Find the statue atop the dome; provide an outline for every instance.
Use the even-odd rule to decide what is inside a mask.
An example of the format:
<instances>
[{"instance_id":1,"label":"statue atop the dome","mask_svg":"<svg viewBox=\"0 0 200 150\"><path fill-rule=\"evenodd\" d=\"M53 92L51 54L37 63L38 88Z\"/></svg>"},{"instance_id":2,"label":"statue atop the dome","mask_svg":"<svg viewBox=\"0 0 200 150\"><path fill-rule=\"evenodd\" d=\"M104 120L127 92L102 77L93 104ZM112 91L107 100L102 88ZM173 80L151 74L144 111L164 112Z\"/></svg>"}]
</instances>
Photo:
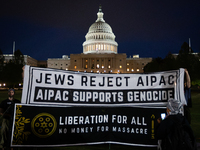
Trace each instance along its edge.
<instances>
[{"instance_id":1,"label":"statue atop the dome","mask_svg":"<svg viewBox=\"0 0 200 150\"><path fill-rule=\"evenodd\" d=\"M102 12L102 7L100 3L99 8L99 12Z\"/></svg>"},{"instance_id":2,"label":"statue atop the dome","mask_svg":"<svg viewBox=\"0 0 200 150\"><path fill-rule=\"evenodd\" d=\"M97 14L98 18L97 18L96 22L105 22L105 20L103 18L102 6L100 4L99 8L99 12Z\"/></svg>"}]
</instances>

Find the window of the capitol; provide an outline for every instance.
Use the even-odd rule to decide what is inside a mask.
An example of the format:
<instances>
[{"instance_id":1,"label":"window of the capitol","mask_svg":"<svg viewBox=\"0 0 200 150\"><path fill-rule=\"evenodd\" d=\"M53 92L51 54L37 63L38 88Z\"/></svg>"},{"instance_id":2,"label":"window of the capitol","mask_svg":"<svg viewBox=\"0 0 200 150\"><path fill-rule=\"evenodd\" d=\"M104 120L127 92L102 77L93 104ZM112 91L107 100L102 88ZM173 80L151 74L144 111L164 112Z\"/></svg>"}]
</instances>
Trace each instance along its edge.
<instances>
[{"instance_id":1,"label":"window of the capitol","mask_svg":"<svg viewBox=\"0 0 200 150\"><path fill-rule=\"evenodd\" d=\"M117 52L117 47L113 45L109 44L96 44L92 45L86 45L84 48L84 52L95 51L95 50L98 51L96 50L105 51L110 51Z\"/></svg>"}]
</instances>

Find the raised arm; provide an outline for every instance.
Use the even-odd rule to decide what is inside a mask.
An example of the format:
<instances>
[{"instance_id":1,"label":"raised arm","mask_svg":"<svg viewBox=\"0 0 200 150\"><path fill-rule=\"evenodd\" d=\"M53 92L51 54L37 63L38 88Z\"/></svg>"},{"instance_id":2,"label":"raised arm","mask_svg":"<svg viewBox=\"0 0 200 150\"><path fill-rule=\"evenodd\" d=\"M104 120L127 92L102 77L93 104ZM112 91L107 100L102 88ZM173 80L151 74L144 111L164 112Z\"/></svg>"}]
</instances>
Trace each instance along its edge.
<instances>
[{"instance_id":1,"label":"raised arm","mask_svg":"<svg viewBox=\"0 0 200 150\"><path fill-rule=\"evenodd\" d=\"M191 82L189 74L187 70L188 69L185 69L186 81L186 85L189 89L191 86Z\"/></svg>"}]
</instances>

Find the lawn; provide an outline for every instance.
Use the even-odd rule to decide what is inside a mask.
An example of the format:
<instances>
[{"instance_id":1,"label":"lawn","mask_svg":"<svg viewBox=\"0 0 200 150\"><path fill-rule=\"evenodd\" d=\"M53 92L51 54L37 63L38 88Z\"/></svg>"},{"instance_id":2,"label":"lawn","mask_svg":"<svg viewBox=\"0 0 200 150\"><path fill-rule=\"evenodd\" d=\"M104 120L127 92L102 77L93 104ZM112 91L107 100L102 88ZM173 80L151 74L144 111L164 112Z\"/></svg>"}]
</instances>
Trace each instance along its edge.
<instances>
[{"instance_id":1,"label":"lawn","mask_svg":"<svg viewBox=\"0 0 200 150\"><path fill-rule=\"evenodd\" d=\"M101 145L97 145L79 146L64 147L50 148L38 148L38 150L43 149L49 149L54 150L52 149L61 150L104 150L108 149L119 150L123 149L130 150L134 149L135 150L140 150L144 149L149 150L156 150L156 148L138 147L128 146L112 144L103 144ZM192 101L193 107L190 109L191 113L192 120L191 122L191 126L192 128L197 141L198 142L200 142L200 129L199 131L200 123L200 92L199 90L197 91L192 91ZM7 91L0 91L0 102L3 100L7 98ZM17 90L15 93L15 98L20 100L21 98L22 91L21 90ZM1 123L1 118L0 121Z\"/></svg>"},{"instance_id":2,"label":"lawn","mask_svg":"<svg viewBox=\"0 0 200 150\"><path fill-rule=\"evenodd\" d=\"M200 91L193 91L192 94L192 108L190 109L191 113L192 120L191 121L191 126L192 128L197 141L198 142L200 142L200 128L199 130L200 124Z\"/></svg>"}]
</instances>

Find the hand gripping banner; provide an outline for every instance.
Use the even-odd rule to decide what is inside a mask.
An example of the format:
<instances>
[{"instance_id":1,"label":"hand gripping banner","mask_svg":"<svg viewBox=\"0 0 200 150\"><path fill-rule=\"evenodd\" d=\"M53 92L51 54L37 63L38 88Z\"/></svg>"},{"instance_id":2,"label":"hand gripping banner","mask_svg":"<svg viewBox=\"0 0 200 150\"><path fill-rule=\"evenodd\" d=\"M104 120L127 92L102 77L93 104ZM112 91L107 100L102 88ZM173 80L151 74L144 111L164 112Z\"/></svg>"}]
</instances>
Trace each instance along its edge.
<instances>
[{"instance_id":1,"label":"hand gripping banner","mask_svg":"<svg viewBox=\"0 0 200 150\"><path fill-rule=\"evenodd\" d=\"M65 146L82 145L101 144L110 143L128 145L137 146L156 147L157 143L155 136L155 128L157 124L157 118L159 118L161 113L165 112L167 110L163 107L92 107L79 107L75 106L71 107L55 106L23 104L21 105L17 104L15 107L12 132L11 145L13 147L50 147Z\"/></svg>"},{"instance_id":2,"label":"hand gripping banner","mask_svg":"<svg viewBox=\"0 0 200 150\"><path fill-rule=\"evenodd\" d=\"M59 70L47 68L39 68L35 67L25 66L24 82L23 86L22 103L27 104L41 104L56 105L87 106L133 106L138 105L165 106L168 99L176 99L180 100L185 105L184 88L184 69L144 74L106 74L90 73L67 71L63 70Z\"/></svg>"}]
</instances>

